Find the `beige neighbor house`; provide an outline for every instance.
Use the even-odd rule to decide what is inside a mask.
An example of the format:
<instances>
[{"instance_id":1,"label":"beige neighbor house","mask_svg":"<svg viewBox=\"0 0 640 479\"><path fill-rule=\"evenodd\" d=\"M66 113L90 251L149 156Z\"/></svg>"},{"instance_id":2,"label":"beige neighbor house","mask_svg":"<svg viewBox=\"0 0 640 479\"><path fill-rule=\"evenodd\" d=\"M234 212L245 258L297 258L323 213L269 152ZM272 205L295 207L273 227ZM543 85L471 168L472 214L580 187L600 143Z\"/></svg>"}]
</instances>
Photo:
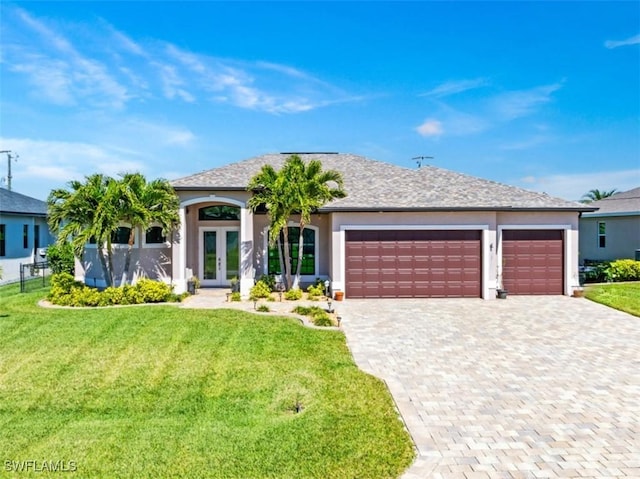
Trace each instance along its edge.
<instances>
[{"instance_id":1,"label":"beige neighbor house","mask_svg":"<svg viewBox=\"0 0 640 479\"><path fill-rule=\"evenodd\" d=\"M328 204L312 216L312 221L303 234L302 283L312 283L317 279L330 280L333 291L343 291L346 298L393 297L469 297L494 298L498 288L508 289L509 294L570 294L578 284L578 219L580 213L594 210L588 206L430 166L410 169L349 154L327 153L298 153L304 160L319 159L324 168L342 171L348 196ZM268 218L265 212L252 213L246 206L251 194L245 189L249 181L266 163L278 169L291 153L264 155L174 180L172 184L180 198L180 229L169 242L155 234L155 243L149 243L148 232L137 239L132 276L147 275L172 283L177 292L185 291L190 274L197 276L205 287L228 287L232 278L239 278L241 293L246 296L255 280L263 275L279 273L278 252L268 244ZM99 275L95 253L88 252L83 266ZM294 217L288 234L292 245L297 245L299 234ZM99 284L102 278L95 276L92 282Z\"/></svg>"},{"instance_id":2,"label":"beige neighbor house","mask_svg":"<svg viewBox=\"0 0 640 479\"><path fill-rule=\"evenodd\" d=\"M594 212L586 212L582 214L579 224L580 242L580 261L605 261L619 259L635 259L640 260L640 187L628 191L618 193L610 197L590 203L589 206L599 209Z\"/></svg>"}]
</instances>

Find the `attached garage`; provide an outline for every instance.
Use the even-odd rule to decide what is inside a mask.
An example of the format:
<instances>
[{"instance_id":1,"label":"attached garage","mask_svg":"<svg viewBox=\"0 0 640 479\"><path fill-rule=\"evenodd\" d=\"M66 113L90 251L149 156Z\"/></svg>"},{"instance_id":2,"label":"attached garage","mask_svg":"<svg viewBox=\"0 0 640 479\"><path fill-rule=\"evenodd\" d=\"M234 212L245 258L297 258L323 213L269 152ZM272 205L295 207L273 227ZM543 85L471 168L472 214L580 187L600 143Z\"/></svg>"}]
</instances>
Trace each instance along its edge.
<instances>
[{"instance_id":1,"label":"attached garage","mask_svg":"<svg viewBox=\"0 0 640 479\"><path fill-rule=\"evenodd\" d=\"M481 231L467 230L346 230L345 242L346 297L351 298L441 297L481 297Z\"/></svg>"},{"instance_id":2,"label":"attached garage","mask_svg":"<svg viewBox=\"0 0 640 479\"><path fill-rule=\"evenodd\" d=\"M502 276L503 286L509 294L522 295L564 295L564 255L563 230L556 230L503 230L502 237Z\"/></svg>"}]
</instances>

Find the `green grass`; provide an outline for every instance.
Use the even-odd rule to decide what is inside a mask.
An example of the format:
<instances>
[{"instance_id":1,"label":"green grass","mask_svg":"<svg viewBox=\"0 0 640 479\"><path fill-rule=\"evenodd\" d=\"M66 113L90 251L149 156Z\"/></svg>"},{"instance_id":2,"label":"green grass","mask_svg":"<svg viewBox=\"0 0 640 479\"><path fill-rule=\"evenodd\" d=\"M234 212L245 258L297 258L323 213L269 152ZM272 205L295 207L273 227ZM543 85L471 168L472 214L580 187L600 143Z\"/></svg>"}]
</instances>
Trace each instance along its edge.
<instances>
[{"instance_id":1,"label":"green grass","mask_svg":"<svg viewBox=\"0 0 640 479\"><path fill-rule=\"evenodd\" d=\"M86 478L306 478L371 478L398 477L414 458L413 447L382 382L356 369L341 332L309 330L293 320L226 310L194 310L165 306L88 310L42 309L34 305L46 290L20 295L18 285L0 287L0 468L10 477L58 477L60 473L6 473L4 461L75 461L78 470L68 476ZM296 401L302 405L302 412L294 412Z\"/></svg>"},{"instance_id":2,"label":"green grass","mask_svg":"<svg viewBox=\"0 0 640 479\"><path fill-rule=\"evenodd\" d=\"M591 300L634 315L640 317L640 282L634 282L630 283L615 283L595 285L588 285L585 291L585 297Z\"/></svg>"}]
</instances>

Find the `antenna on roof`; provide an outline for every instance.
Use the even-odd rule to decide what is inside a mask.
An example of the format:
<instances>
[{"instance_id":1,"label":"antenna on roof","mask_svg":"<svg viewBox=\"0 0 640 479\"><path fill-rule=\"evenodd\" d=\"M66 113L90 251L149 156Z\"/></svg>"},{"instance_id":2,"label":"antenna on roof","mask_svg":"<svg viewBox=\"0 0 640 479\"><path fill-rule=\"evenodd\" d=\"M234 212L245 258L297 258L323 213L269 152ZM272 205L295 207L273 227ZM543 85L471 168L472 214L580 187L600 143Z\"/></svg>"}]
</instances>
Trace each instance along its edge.
<instances>
[{"instance_id":1,"label":"antenna on roof","mask_svg":"<svg viewBox=\"0 0 640 479\"><path fill-rule=\"evenodd\" d=\"M7 155L8 165L7 186L9 191L11 191L11 182L12 178L11 169L11 161L13 158L16 162L19 157L18 153L11 154L14 153L10 150L1 150L0 154L4 154L3 153Z\"/></svg>"},{"instance_id":2,"label":"antenna on roof","mask_svg":"<svg viewBox=\"0 0 640 479\"><path fill-rule=\"evenodd\" d=\"M412 160L415 160L419 169L422 165L422 161L426 159L432 159L435 157L431 156L416 156L418 157L413 157Z\"/></svg>"}]
</instances>

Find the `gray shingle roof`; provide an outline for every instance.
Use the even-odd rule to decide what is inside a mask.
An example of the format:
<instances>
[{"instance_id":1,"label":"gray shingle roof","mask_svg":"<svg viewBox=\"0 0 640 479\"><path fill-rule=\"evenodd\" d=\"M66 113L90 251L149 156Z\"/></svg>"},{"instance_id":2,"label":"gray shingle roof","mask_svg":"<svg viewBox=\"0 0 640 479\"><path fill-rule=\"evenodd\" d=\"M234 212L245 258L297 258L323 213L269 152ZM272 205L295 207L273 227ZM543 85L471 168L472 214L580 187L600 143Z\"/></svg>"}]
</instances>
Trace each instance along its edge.
<instances>
[{"instance_id":1,"label":"gray shingle roof","mask_svg":"<svg viewBox=\"0 0 640 479\"><path fill-rule=\"evenodd\" d=\"M638 187L627 191L618 193L610 197L590 203L591 204L588 205L599 209L596 212L588 214L584 216L596 216L604 214L611 215L615 215L616 213L625 214L634 213L640 215L640 187Z\"/></svg>"},{"instance_id":2,"label":"gray shingle roof","mask_svg":"<svg viewBox=\"0 0 640 479\"><path fill-rule=\"evenodd\" d=\"M339 170L343 175L347 197L328 204L322 210L329 211L438 209L557 209L581 211L593 211L589 206L514 187L428 165L418 169L411 169L350 154L326 153L302 153L298 155L305 160L316 159L322 161L323 169ZM270 164L278 170L290 154L266 154L178 179L171 182L176 189L207 189L214 190L245 189L250 179L266 164Z\"/></svg>"},{"instance_id":3,"label":"gray shingle roof","mask_svg":"<svg viewBox=\"0 0 640 479\"><path fill-rule=\"evenodd\" d=\"M3 213L19 214L41 216L46 216L47 212L47 206L46 202L9 190L0 187L0 212Z\"/></svg>"}]
</instances>

